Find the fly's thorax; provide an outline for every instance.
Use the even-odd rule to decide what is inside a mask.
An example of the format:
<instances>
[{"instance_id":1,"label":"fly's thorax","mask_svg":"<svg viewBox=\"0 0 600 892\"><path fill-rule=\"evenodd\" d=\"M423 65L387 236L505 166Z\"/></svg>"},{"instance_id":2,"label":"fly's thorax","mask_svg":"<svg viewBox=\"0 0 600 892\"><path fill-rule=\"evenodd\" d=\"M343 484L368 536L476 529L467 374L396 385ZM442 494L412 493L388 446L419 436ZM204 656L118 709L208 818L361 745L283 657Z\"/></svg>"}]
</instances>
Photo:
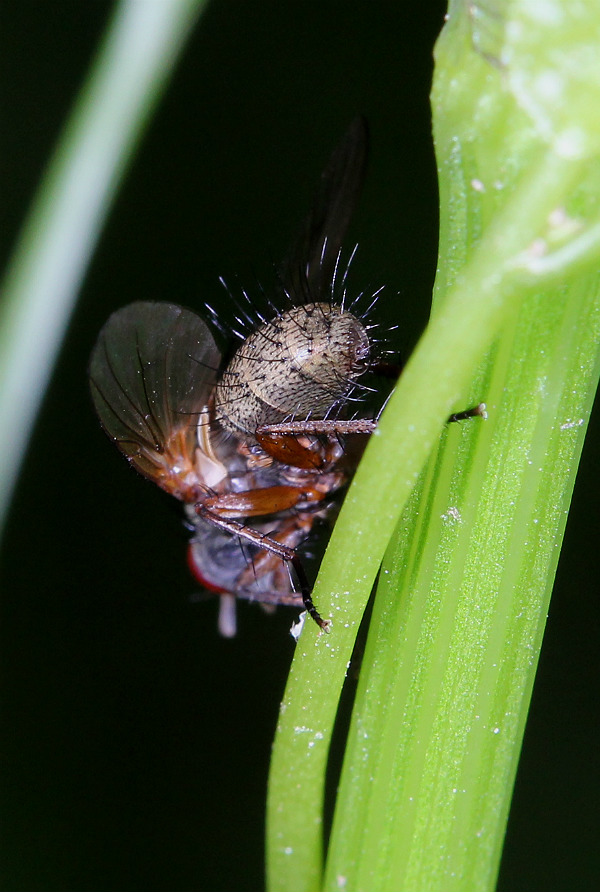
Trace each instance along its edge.
<instances>
[{"instance_id":1,"label":"fly's thorax","mask_svg":"<svg viewBox=\"0 0 600 892\"><path fill-rule=\"evenodd\" d=\"M330 409L348 396L356 380L368 368L370 341L364 325L352 314L328 303L311 303L292 308L271 322L264 324L239 347L217 385L215 396L215 415L219 422L238 438L249 442L253 441L257 427L295 418L309 417L316 419L324 417Z\"/></svg>"}]
</instances>

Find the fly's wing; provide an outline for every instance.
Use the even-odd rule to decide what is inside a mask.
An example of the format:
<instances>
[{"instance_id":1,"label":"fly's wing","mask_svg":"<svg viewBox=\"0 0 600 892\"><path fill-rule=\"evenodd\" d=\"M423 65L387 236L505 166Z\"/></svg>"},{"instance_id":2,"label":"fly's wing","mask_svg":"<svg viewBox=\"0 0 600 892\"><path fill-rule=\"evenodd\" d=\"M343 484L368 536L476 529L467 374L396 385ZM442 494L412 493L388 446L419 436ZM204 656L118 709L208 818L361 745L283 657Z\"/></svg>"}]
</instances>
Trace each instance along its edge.
<instances>
[{"instance_id":1,"label":"fly's wing","mask_svg":"<svg viewBox=\"0 0 600 892\"><path fill-rule=\"evenodd\" d=\"M295 304L331 299L331 290L342 244L362 187L366 166L368 146L368 134L366 122L363 117L357 117L352 123L338 146L334 151L322 176L311 211L281 268L281 279L284 290Z\"/></svg>"},{"instance_id":2,"label":"fly's wing","mask_svg":"<svg viewBox=\"0 0 600 892\"><path fill-rule=\"evenodd\" d=\"M90 387L95 408L104 430L138 471L178 498L188 501L194 500L195 471L194 460L196 429L215 382L220 354L206 323L194 313L171 303L137 302L120 309L111 315L101 331L92 353L89 368Z\"/></svg>"}]
</instances>

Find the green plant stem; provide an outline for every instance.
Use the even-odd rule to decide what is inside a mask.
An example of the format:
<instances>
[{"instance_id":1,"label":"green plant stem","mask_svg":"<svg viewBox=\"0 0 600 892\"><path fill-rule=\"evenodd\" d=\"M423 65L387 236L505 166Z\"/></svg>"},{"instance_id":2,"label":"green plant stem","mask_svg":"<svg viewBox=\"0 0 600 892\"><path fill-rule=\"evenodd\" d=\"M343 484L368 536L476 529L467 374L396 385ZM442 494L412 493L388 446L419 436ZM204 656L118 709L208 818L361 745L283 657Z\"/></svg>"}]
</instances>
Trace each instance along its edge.
<instances>
[{"instance_id":1,"label":"green plant stem","mask_svg":"<svg viewBox=\"0 0 600 892\"><path fill-rule=\"evenodd\" d=\"M384 562L357 696L332 835L325 889L337 889L340 875L355 890L488 890L494 887L514 777L568 505L599 368L597 344L600 333L598 284L596 276L579 281L566 304L547 291L529 297L496 353L489 379L490 419L478 429L449 430L423 481L422 492L414 496L400 526L414 531L410 538L401 534Z\"/></svg>"},{"instance_id":2,"label":"green plant stem","mask_svg":"<svg viewBox=\"0 0 600 892\"><path fill-rule=\"evenodd\" d=\"M0 301L0 454L3 458L0 479L0 532L30 432L87 266L113 198L141 134L165 86L180 51L205 2L201 0L165 0L156 4L124 0L117 6L103 42L45 174L6 273Z\"/></svg>"},{"instance_id":3,"label":"green plant stem","mask_svg":"<svg viewBox=\"0 0 600 892\"><path fill-rule=\"evenodd\" d=\"M539 171L539 178L525 184L509 210L512 215L524 206L530 208L531 217L522 218L522 240L511 227L510 238L505 238L501 219L482 243L471 264L462 274L460 287L454 288L422 338L401 379L377 434L371 441L337 523L314 597L323 615L334 619L330 637L319 636L310 626L304 631L288 683L273 756L269 796L270 858L273 865L272 889L300 890L318 888L323 786L329 741L354 638L372 586L392 531L449 413L464 406L483 356L497 334L512 318L523 296L508 272L517 249L530 240L552 206L552 190L544 189L544 179L551 175L554 189L567 188L574 173L570 163L551 158ZM498 266L490 272L489 256L498 257ZM320 743L307 749L316 734ZM296 869L296 859L302 863L303 870ZM321 592L332 591L328 601ZM310 728L308 735L298 728Z\"/></svg>"},{"instance_id":4,"label":"green plant stem","mask_svg":"<svg viewBox=\"0 0 600 892\"><path fill-rule=\"evenodd\" d=\"M337 805L324 888L403 890L489 889L493 884L550 591L584 431L598 377L598 277L589 271L599 259L595 228L599 189L596 120L587 125L579 92L586 85L588 108L596 106L599 78L586 78L571 60L597 38L580 8L564 28L574 41L555 64L554 34L548 22L531 23L532 6L511 4L512 29L502 17L509 7L499 2L491 23L480 17L474 34L473 10L455 5L437 50L435 106L441 201L440 260L433 317L367 450L338 521L314 596L321 613L334 619L331 636L319 636L310 625L303 634L287 687L275 745L269 791L268 860L270 891L321 889L322 804L328 745L355 633L386 546L412 492L412 500L398 528L401 543L390 551L376 604ZM565 94L576 93L575 101L550 104L541 127L535 71L547 64L548 53ZM485 397L491 419L446 432L444 449L427 464L450 412ZM521 46L524 33L539 43ZM508 73L498 61L506 57L512 66ZM538 278L538 258L548 261Z\"/></svg>"}]
</instances>

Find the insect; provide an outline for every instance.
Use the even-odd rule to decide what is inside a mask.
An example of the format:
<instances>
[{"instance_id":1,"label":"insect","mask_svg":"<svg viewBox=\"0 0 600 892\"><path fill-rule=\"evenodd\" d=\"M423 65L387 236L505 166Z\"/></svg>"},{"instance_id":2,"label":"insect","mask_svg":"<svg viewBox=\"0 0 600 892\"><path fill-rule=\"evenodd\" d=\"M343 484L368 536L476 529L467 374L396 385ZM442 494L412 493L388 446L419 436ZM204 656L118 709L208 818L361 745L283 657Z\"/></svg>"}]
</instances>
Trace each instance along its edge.
<instances>
[{"instance_id":1,"label":"insect","mask_svg":"<svg viewBox=\"0 0 600 892\"><path fill-rule=\"evenodd\" d=\"M371 418L344 418L351 401L360 396L361 378L368 372L390 372L376 351L366 319L346 307L346 270L338 282L341 245L361 186L365 167L367 138L365 122L357 118L346 133L323 174L312 210L280 271L280 291L286 310L271 304L272 318L262 318L222 368L222 355L206 322L193 311L171 303L137 302L116 311L102 328L91 356L89 374L93 402L103 428L136 470L182 502L191 533L187 562L202 587L221 596L219 628L227 637L235 633L235 598L244 598L268 604L302 605L323 630L330 629L313 604L310 584L298 548L319 521L332 515L333 498L348 481L365 440L377 425Z\"/></svg>"}]
</instances>

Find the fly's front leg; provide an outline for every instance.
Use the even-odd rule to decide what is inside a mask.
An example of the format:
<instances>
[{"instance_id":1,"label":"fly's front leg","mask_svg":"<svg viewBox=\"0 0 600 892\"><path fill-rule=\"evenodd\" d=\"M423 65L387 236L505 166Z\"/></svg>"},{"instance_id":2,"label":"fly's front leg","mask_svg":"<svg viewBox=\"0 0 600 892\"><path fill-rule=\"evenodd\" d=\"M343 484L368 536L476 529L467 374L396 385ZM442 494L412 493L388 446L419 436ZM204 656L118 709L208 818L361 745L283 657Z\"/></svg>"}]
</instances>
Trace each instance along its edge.
<instances>
[{"instance_id":1,"label":"fly's front leg","mask_svg":"<svg viewBox=\"0 0 600 892\"><path fill-rule=\"evenodd\" d=\"M262 450L270 456L283 464L308 471L318 471L328 468L341 457L343 450L337 438L351 434L370 434L377 428L377 422L369 419L357 419L348 421L336 420L309 420L293 421L257 427L255 436Z\"/></svg>"},{"instance_id":2,"label":"fly's front leg","mask_svg":"<svg viewBox=\"0 0 600 892\"><path fill-rule=\"evenodd\" d=\"M372 434L377 428L378 420L368 419L340 420L309 420L284 422L274 425L265 425L257 428L257 436L262 447L269 451L262 441L278 436L282 438L292 438L304 436L327 436L331 437L355 434ZM447 419L448 423L456 422L477 416L487 418L486 404L482 402L476 406L453 414Z\"/></svg>"},{"instance_id":3,"label":"fly's front leg","mask_svg":"<svg viewBox=\"0 0 600 892\"><path fill-rule=\"evenodd\" d=\"M396 380L400 377L404 366L400 362L394 363L379 360L375 362L369 367L369 371L375 375ZM447 423L451 423L461 421L473 417L478 417L487 418L486 404L482 402L476 406L454 413L448 417Z\"/></svg>"},{"instance_id":4,"label":"fly's front leg","mask_svg":"<svg viewBox=\"0 0 600 892\"><path fill-rule=\"evenodd\" d=\"M476 406L453 414L447 419L448 423L458 422L473 417L480 417L483 419L487 419L487 411L485 403L481 402Z\"/></svg>"},{"instance_id":5,"label":"fly's front leg","mask_svg":"<svg viewBox=\"0 0 600 892\"><path fill-rule=\"evenodd\" d=\"M273 425L265 425L257 428L257 434L264 436L282 435L291 437L310 436L330 436L354 434L370 434L377 428L377 421L369 419L339 420L323 419L308 419L303 421L296 421L284 422Z\"/></svg>"}]
</instances>

